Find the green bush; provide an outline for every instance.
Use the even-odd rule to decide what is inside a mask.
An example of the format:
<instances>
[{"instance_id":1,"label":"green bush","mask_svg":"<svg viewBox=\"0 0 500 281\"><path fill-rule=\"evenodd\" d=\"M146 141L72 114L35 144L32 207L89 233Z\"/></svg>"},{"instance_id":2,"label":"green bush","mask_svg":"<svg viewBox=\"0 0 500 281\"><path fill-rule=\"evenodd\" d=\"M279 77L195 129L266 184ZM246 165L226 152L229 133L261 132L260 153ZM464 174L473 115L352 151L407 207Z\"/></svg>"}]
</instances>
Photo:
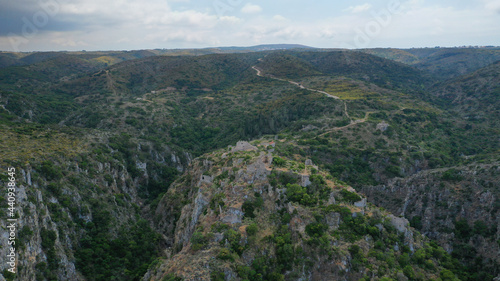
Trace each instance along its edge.
<instances>
[{"instance_id":1,"label":"green bush","mask_svg":"<svg viewBox=\"0 0 500 281\"><path fill-rule=\"evenodd\" d=\"M218 193L213 195L209 204L209 207L217 214L219 214L220 211L219 208L223 208L225 205L224 200L226 197L227 196L223 193Z\"/></svg>"},{"instance_id":2,"label":"green bush","mask_svg":"<svg viewBox=\"0 0 500 281\"><path fill-rule=\"evenodd\" d=\"M253 236L258 232L258 228L257 224L253 223L251 224L246 228L246 232L248 235L249 236Z\"/></svg>"},{"instance_id":3,"label":"green bush","mask_svg":"<svg viewBox=\"0 0 500 281\"><path fill-rule=\"evenodd\" d=\"M256 193L255 195L254 193L255 199L253 200L247 200L243 203L242 208L242 209L244 213L244 217L247 217L252 219L255 218L255 213L253 212L261 207L262 207L264 202L262 196L261 198L260 194Z\"/></svg>"},{"instance_id":4,"label":"green bush","mask_svg":"<svg viewBox=\"0 0 500 281\"><path fill-rule=\"evenodd\" d=\"M183 279L174 275L175 274L167 274L167 275L163 277L162 281L182 281Z\"/></svg>"},{"instance_id":5,"label":"green bush","mask_svg":"<svg viewBox=\"0 0 500 281\"><path fill-rule=\"evenodd\" d=\"M480 220L474 222L474 229L473 227L474 234L477 234L485 237L490 236L491 232L489 230L488 226L484 221Z\"/></svg>"},{"instance_id":6,"label":"green bush","mask_svg":"<svg viewBox=\"0 0 500 281\"><path fill-rule=\"evenodd\" d=\"M60 184L54 183L50 183L47 185L47 189L57 198L62 194L62 188L61 190Z\"/></svg>"},{"instance_id":7,"label":"green bush","mask_svg":"<svg viewBox=\"0 0 500 281\"><path fill-rule=\"evenodd\" d=\"M441 179L445 181L461 181L463 178L458 170L454 169L448 169L450 170L445 171L442 176Z\"/></svg>"},{"instance_id":8,"label":"green bush","mask_svg":"<svg viewBox=\"0 0 500 281\"><path fill-rule=\"evenodd\" d=\"M422 229L422 223L421 218L422 220L421 216L415 216L411 218L410 222L410 226L415 228L418 229Z\"/></svg>"},{"instance_id":9,"label":"green bush","mask_svg":"<svg viewBox=\"0 0 500 281\"><path fill-rule=\"evenodd\" d=\"M297 184L287 184L286 189L286 194L289 201L296 202L306 206L312 206L316 204L317 202L317 198L313 195L308 194L307 192L307 188L301 186Z\"/></svg>"},{"instance_id":10,"label":"green bush","mask_svg":"<svg viewBox=\"0 0 500 281\"><path fill-rule=\"evenodd\" d=\"M57 180L61 178L62 176L62 172L60 168L60 167L54 165L54 163L50 161L44 161L43 163L42 161L41 167L40 169L43 175L49 180Z\"/></svg>"},{"instance_id":11,"label":"green bush","mask_svg":"<svg viewBox=\"0 0 500 281\"><path fill-rule=\"evenodd\" d=\"M472 234L472 230L467 221L468 220L463 219L459 219L461 220L455 221L455 228L454 232L457 238L464 240L468 240L471 236Z\"/></svg>"},{"instance_id":12,"label":"green bush","mask_svg":"<svg viewBox=\"0 0 500 281\"><path fill-rule=\"evenodd\" d=\"M279 157L274 157L272 162L275 166L279 167L283 167L286 166L286 160L283 159Z\"/></svg>"},{"instance_id":13,"label":"green bush","mask_svg":"<svg viewBox=\"0 0 500 281\"><path fill-rule=\"evenodd\" d=\"M443 281L458 281L459 279L455 277L454 273L451 271L447 269L445 269L440 272L440 277L442 280Z\"/></svg>"},{"instance_id":14,"label":"green bush","mask_svg":"<svg viewBox=\"0 0 500 281\"><path fill-rule=\"evenodd\" d=\"M210 274L210 280L213 281L225 281L225 276L224 272L218 271L212 271Z\"/></svg>"},{"instance_id":15,"label":"green bush","mask_svg":"<svg viewBox=\"0 0 500 281\"><path fill-rule=\"evenodd\" d=\"M357 202L362 200L362 198L357 194L353 192L351 192L345 189L342 189L340 192L340 193L342 196L343 201L351 203Z\"/></svg>"},{"instance_id":16,"label":"green bush","mask_svg":"<svg viewBox=\"0 0 500 281\"><path fill-rule=\"evenodd\" d=\"M208 245L208 239L200 232L194 232L191 238L191 249L194 249L192 250L197 251L204 248Z\"/></svg>"},{"instance_id":17,"label":"green bush","mask_svg":"<svg viewBox=\"0 0 500 281\"><path fill-rule=\"evenodd\" d=\"M312 223L307 225L305 230L306 232L309 236L318 238L322 236L328 228L328 226L322 223L316 222L318 223Z\"/></svg>"},{"instance_id":18,"label":"green bush","mask_svg":"<svg viewBox=\"0 0 500 281\"><path fill-rule=\"evenodd\" d=\"M415 279L415 273L413 267L409 265L408 265L403 268L403 272L406 277L408 277L408 279L413 280Z\"/></svg>"},{"instance_id":19,"label":"green bush","mask_svg":"<svg viewBox=\"0 0 500 281\"><path fill-rule=\"evenodd\" d=\"M219 252L217 256L218 259L225 260L229 261L234 262L235 259L232 254L230 250L226 248L222 248Z\"/></svg>"},{"instance_id":20,"label":"green bush","mask_svg":"<svg viewBox=\"0 0 500 281\"><path fill-rule=\"evenodd\" d=\"M385 170L386 174L390 176L391 177L400 177L402 176L401 172L401 168L398 166L392 165L388 165Z\"/></svg>"},{"instance_id":21,"label":"green bush","mask_svg":"<svg viewBox=\"0 0 500 281\"><path fill-rule=\"evenodd\" d=\"M228 229L224 234L224 239L228 242L231 249L233 251L239 255L241 255L243 252L245 248L243 244L241 242L241 234L238 232L232 229Z\"/></svg>"}]
</instances>

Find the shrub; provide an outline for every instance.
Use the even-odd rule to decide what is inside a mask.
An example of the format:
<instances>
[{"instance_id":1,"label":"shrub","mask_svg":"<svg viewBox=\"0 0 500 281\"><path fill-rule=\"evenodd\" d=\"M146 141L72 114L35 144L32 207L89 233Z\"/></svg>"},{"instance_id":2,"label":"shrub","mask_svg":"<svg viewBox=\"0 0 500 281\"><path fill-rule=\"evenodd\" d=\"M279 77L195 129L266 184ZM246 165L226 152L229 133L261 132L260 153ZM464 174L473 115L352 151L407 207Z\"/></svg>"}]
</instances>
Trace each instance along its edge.
<instances>
[{"instance_id":1,"label":"shrub","mask_svg":"<svg viewBox=\"0 0 500 281\"><path fill-rule=\"evenodd\" d=\"M62 191L60 185L55 183L51 183L47 185L47 189L56 197L59 197L61 195Z\"/></svg>"},{"instance_id":2,"label":"shrub","mask_svg":"<svg viewBox=\"0 0 500 281\"><path fill-rule=\"evenodd\" d=\"M461 219L455 222L455 228L454 232L456 236L460 239L464 239L465 240L469 239L472 233L472 230L468 223L465 219Z\"/></svg>"},{"instance_id":3,"label":"shrub","mask_svg":"<svg viewBox=\"0 0 500 281\"><path fill-rule=\"evenodd\" d=\"M224 200L226 197L224 193L218 193L214 195L213 196L209 204L210 208L217 214L219 214L220 210L219 211L220 206L221 208L225 206Z\"/></svg>"},{"instance_id":4,"label":"shrub","mask_svg":"<svg viewBox=\"0 0 500 281\"><path fill-rule=\"evenodd\" d=\"M288 198L289 201L296 202L306 206L312 206L316 204L317 202L317 197L313 195L308 194L307 192L307 188L301 186L297 184L288 184L286 187L286 194Z\"/></svg>"},{"instance_id":5,"label":"shrub","mask_svg":"<svg viewBox=\"0 0 500 281\"><path fill-rule=\"evenodd\" d=\"M228 229L224 234L224 238L226 239L229 244L231 249L239 255L244 251L244 247L240 242L241 238L241 234L238 232L232 229Z\"/></svg>"},{"instance_id":6,"label":"shrub","mask_svg":"<svg viewBox=\"0 0 500 281\"><path fill-rule=\"evenodd\" d=\"M272 162L275 166L280 167L284 167L286 164L286 160L283 159L279 157L274 157Z\"/></svg>"},{"instance_id":7,"label":"shrub","mask_svg":"<svg viewBox=\"0 0 500 281\"><path fill-rule=\"evenodd\" d=\"M210 280L213 281L224 281L225 279L225 274L223 272L219 271L214 271L210 273Z\"/></svg>"},{"instance_id":8,"label":"shrub","mask_svg":"<svg viewBox=\"0 0 500 281\"><path fill-rule=\"evenodd\" d=\"M409 265L408 265L404 267L403 270L404 275L410 279L410 280L414 280L415 278L415 273L413 268Z\"/></svg>"},{"instance_id":9,"label":"shrub","mask_svg":"<svg viewBox=\"0 0 500 281\"><path fill-rule=\"evenodd\" d=\"M235 260L230 250L226 248L222 248L217 256L218 259L231 261L232 263Z\"/></svg>"},{"instance_id":10,"label":"shrub","mask_svg":"<svg viewBox=\"0 0 500 281\"><path fill-rule=\"evenodd\" d=\"M328 228L329 227L322 223L317 222L319 223L312 223L307 225L305 230L308 235L312 237L321 237Z\"/></svg>"},{"instance_id":11,"label":"shrub","mask_svg":"<svg viewBox=\"0 0 500 281\"><path fill-rule=\"evenodd\" d=\"M249 235L247 236L252 236L256 234L258 230L258 228L257 224L254 223L250 224L246 229L246 233Z\"/></svg>"},{"instance_id":12,"label":"shrub","mask_svg":"<svg viewBox=\"0 0 500 281\"><path fill-rule=\"evenodd\" d=\"M44 161L42 164L40 169L41 171L45 176L48 180L57 180L61 178L62 177L62 173L59 167L55 166L52 161Z\"/></svg>"},{"instance_id":13,"label":"shrub","mask_svg":"<svg viewBox=\"0 0 500 281\"><path fill-rule=\"evenodd\" d=\"M489 230L487 225L484 221L480 220L474 222L474 233L483 236L489 236Z\"/></svg>"},{"instance_id":14,"label":"shrub","mask_svg":"<svg viewBox=\"0 0 500 281\"><path fill-rule=\"evenodd\" d=\"M359 201L363 199L357 194L353 192L351 192L345 189L342 189L340 192L340 193L342 196L344 201L351 203L357 202Z\"/></svg>"},{"instance_id":15,"label":"shrub","mask_svg":"<svg viewBox=\"0 0 500 281\"><path fill-rule=\"evenodd\" d=\"M162 281L182 281L183 279L174 275L175 274L168 274L164 277L163 277Z\"/></svg>"},{"instance_id":16,"label":"shrub","mask_svg":"<svg viewBox=\"0 0 500 281\"><path fill-rule=\"evenodd\" d=\"M256 218L255 217L254 211L259 208L263 206L264 202L264 201L260 194L258 193L256 193L254 194L255 198L254 200L248 200L243 203L242 209L244 213L244 217L252 218Z\"/></svg>"},{"instance_id":17,"label":"shrub","mask_svg":"<svg viewBox=\"0 0 500 281\"><path fill-rule=\"evenodd\" d=\"M461 181L463 178L458 170L454 169L448 169L450 170L445 171L442 176L441 179L445 181Z\"/></svg>"},{"instance_id":18,"label":"shrub","mask_svg":"<svg viewBox=\"0 0 500 281\"><path fill-rule=\"evenodd\" d=\"M422 220L421 216L414 216L410 221L410 226L411 226L417 229L421 229L422 227L422 223L421 218Z\"/></svg>"},{"instance_id":19,"label":"shrub","mask_svg":"<svg viewBox=\"0 0 500 281\"><path fill-rule=\"evenodd\" d=\"M208 244L208 239L200 232L194 232L191 238L191 242L192 244L191 248L195 251L205 248Z\"/></svg>"}]
</instances>

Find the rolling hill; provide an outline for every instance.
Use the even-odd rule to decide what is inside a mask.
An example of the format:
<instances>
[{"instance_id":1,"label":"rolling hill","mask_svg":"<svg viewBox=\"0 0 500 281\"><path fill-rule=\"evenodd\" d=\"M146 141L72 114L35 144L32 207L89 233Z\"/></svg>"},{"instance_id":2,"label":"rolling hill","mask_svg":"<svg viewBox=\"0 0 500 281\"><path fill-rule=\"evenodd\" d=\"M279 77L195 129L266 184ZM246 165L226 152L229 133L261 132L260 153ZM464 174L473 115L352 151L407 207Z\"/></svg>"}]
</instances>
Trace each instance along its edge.
<instances>
[{"instance_id":1,"label":"rolling hill","mask_svg":"<svg viewBox=\"0 0 500 281\"><path fill-rule=\"evenodd\" d=\"M498 112L498 69L495 50L468 49L422 50L373 49L360 51L299 49L295 46L276 45L245 48L30 54L21 65L6 66L23 56L2 54L7 64L0 71L0 182L8 182L7 168L15 166L18 182L19 274L8 274L5 264L0 265L0 271L6 280L319 280L331 279L362 280L492 280L500 274L498 186L499 149ZM458 69L465 58L465 72ZM6 248L0 248L0 255L6 255ZM0 238L9 234L2 228Z\"/></svg>"}]
</instances>

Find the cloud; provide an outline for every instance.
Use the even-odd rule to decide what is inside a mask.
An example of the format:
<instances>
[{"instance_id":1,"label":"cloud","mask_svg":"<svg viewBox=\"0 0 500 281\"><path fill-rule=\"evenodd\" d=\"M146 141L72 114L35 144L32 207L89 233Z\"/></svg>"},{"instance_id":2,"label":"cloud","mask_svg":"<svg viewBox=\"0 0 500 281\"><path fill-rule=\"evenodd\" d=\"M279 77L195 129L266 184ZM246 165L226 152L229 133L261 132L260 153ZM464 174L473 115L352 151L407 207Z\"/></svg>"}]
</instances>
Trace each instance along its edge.
<instances>
[{"instance_id":1,"label":"cloud","mask_svg":"<svg viewBox=\"0 0 500 281\"><path fill-rule=\"evenodd\" d=\"M254 4L248 3L241 9L242 14L243 13L248 14L260 13L262 10L263 9L259 6Z\"/></svg>"},{"instance_id":2,"label":"cloud","mask_svg":"<svg viewBox=\"0 0 500 281\"><path fill-rule=\"evenodd\" d=\"M343 10L337 2L320 3L295 0L293 5L302 5L302 11L296 6L284 9L282 3L266 5L266 9L261 8L256 1L216 0L225 3L240 3L231 7L232 14L218 16L212 8L212 0L204 6L189 0L33 0L0 0L0 50L12 50L11 39L20 39L20 50L82 50L168 48L201 47L223 45L249 45L265 43L294 43L322 47L341 47L353 42L359 31L366 32L367 26L372 27L378 21L377 15L385 19L381 12L385 5L377 5L373 2L352 6ZM380 32L370 37L369 47L385 46L400 47L447 45L500 45L498 34L498 14L500 10L500 0L475 0L473 4L464 5L448 0L447 5L421 0L404 0L400 14L391 14L388 24L381 25ZM58 13L50 15L48 23L39 28L35 35L25 40L21 36L9 37L10 32L21 35L25 18L32 22L35 14L43 10L40 3L59 2Z\"/></svg>"},{"instance_id":3,"label":"cloud","mask_svg":"<svg viewBox=\"0 0 500 281\"><path fill-rule=\"evenodd\" d=\"M224 22L226 22L234 24L241 23L242 20L240 18L233 16L221 16L223 17L219 17L219 21Z\"/></svg>"},{"instance_id":4,"label":"cloud","mask_svg":"<svg viewBox=\"0 0 500 281\"><path fill-rule=\"evenodd\" d=\"M494 11L497 13L500 13L500 0L485 0L485 7L487 10Z\"/></svg>"},{"instance_id":5,"label":"cloud","mask_svg":"<svg viewBox=\"0 0 500 281\"><path fill-rule=\"evenodd\" d=\"M284 16L280 15L276 15L272 18L276 21L285 21L287 20Z\"/></svg>"},{"instance_id":6,"label":"cloud","mask_svg":"<svg viewBox=\"0 0 500 281\"><path fill-rule=\"evenodd\" d=\"M355 6L351 6L344 10L352 13L359 13L370 10L372 6L372 5L368 3L366 3L364 4Z\"/></svg>"}]
</instances>

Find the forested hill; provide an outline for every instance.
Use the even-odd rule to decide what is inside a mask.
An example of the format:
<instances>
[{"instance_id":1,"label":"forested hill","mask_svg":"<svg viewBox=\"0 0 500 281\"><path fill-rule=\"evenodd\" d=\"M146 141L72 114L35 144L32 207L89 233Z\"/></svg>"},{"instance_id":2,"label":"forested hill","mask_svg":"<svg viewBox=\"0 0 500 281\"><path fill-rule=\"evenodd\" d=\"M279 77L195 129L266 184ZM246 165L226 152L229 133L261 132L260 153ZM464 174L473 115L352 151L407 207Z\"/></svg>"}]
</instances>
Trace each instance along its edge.
<instances>
[{"instance_id":1,"label":"forested hill","mask_svg":"<svg viewBox=\"0 0 500 281\"><path fill-rule=\"evenodd\" d=\"M498 57L496 49L413 49L330 50L278 45L247 48L216 48L192 50L151 50L123 52L0 53L0 182L8 183L7 169L15 166L18 185L18 275L9 274L1 263L0 271L7 280L261 280L319 280L344 278L350 280L491 280L500 275L500 197L498 175L500 170ZM0 248L0 255L7 255L7 248ZM0 238L9 234L3 228Z\"/></svg>"}]
</instances>

